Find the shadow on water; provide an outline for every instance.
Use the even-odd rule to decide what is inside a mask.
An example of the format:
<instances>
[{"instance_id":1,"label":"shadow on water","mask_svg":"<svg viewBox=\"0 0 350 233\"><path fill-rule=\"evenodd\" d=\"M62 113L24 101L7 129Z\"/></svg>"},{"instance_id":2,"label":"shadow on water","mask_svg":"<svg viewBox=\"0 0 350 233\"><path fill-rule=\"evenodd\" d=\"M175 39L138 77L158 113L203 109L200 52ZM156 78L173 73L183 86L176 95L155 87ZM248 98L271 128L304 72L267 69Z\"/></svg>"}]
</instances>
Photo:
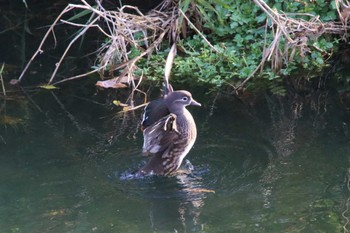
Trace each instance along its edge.
<instances>
[{"instance_id":1,"label":"shadow on water","mask_svg":"<svg viewBox=\"0 0 350 233\"><path fill-rule=\"evenodd\" d=\"M117 117L111 105L105 104L107 96L86 91L83 96L70 95L59 90L49 92L33 90L24 94L17 94L1 100L0 158L0 228L6 232L322 232L339 232L346 223L349 192L346 185L349 165L349 118L349 101L346 96L326 91L320 91L306 96L297 92L290 92L284 98L265 94L253 100L244 95L241 100L225 96L215 99L214 105L211 97L192 93L203 104L202 108L190 109L196 119L199 137L187 158L190 162L184 164L185 172L169 177L135 177L131 175L147 161L141 155L142 135L138 128L141 111Z\"/></svg>"}]
</instances>

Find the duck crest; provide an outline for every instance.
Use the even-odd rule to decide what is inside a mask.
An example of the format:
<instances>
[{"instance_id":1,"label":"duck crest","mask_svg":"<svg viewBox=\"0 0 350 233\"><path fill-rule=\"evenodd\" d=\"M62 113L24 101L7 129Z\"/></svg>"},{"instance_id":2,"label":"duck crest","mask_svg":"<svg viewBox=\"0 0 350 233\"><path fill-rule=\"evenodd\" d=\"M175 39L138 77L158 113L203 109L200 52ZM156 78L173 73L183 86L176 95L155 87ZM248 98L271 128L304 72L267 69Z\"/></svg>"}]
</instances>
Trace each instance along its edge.
<instances>
[{"instance_id":1,"label":"duck crest","mask_svg":"<svg viewBox=\"0 0 350 233\"><path fill-rule=\"evenodd\" d=\"M144 175L149 174L164 175L168 175L176 171L180 166L184 158L192 148L197 136L196 124L191 114L185 107L190 105L201 106L198 102L193 99L190 92L183 90L174 91L168 80L172 64L176 51L176 47L174 44L169 53L165 70L164 83L164 97L160 99L152 101L145 107L141 127L144 136L143 151L143 155L150 155L150 160L139 172Z\"/></svg>"}]
</instances>

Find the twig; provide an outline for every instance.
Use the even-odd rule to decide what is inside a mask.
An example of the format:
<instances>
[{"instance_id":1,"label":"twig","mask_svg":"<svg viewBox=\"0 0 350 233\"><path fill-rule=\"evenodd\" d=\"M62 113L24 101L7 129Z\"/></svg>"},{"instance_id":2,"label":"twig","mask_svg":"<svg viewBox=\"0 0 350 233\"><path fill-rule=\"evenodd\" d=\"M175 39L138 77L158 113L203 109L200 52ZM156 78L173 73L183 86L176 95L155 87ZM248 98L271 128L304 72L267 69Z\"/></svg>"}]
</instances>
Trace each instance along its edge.
<instances>
[{"instance_id":1,"label":"twig","mask_svg":"<svg viewBox=\"0 0 350 233\"><path fill-rule=\"evenodd\" d=\"M179 11L187 21L192 28L200 35L203 39L215 52L220 53L222 53L214 47L205 37L195 26L188 18L185 14L180 8Z\"/></svg>"},{"instance_id":2,"label":"twig","mask_svg":"<svg viewBox=\"0 0 350 233\"><path fill-rule=\"evenodd\" d=\"M87 72L86 73L74 76L61 80L51 84L51 85L56 86L54 85L60 84L64 82L73 80L81 78L94 73L98 72L103 69L105 68L105 66L101 66L103 67L100 67L91 71Z\"/></svg>"},{"instance_id":3,"label":"twig","mask_svg":"<svg viewBox=\"0 0 350 233\"><path fill-rule=\"evenodd\" d=\"M2 89L4 94L4 96L6 96L6 92L5 88L2 74L3 72L5 63L3 63L1 68L0 71L0 76L2 85Z\"/></svg>"},{"instance_id":4,"label":"twig","mask_svg":"<svg viewBox=\"0 0 350 233\"><path fill-rule=\"evenodd\" d=\"M23 70L21 74L17 80L17 84L18 83L22 80L23 77L30 65L36 57L38 54L42 54L43 52L43 48L42 50L43 45L45 42L50 33L54 30L53 29L56 25L60 18L66 13L73 9L70 5L68 5L55 20L46 33L41 42L38 48L29 61Z\"/></svg>"},{"instance_id":5,"label":"twig","mask_svg":"<svg viewBox=\"0 0 350 233\"><path fill-rule=\"evenodd\" d=\"M254 70L254 71L251 72L247 78L243 81L236 87L235 91L240 90L245 84L247 82L253 77L258 70L262 67L266 60L268 55L268 53L266 53L259 64Z\"/></svg>"},{"instance_id":6,"label":"twig","mask_svg":"<svg viewBox=\"0 0 350 233\"><path fill-rule=\"evenodd\" d=\"M269 19L273 20L279 27L281 24L279 20L280 20L280 15L273 10L262 0L252 0L271 18ZM285 36L288 41L288 42L292 43L293 41L290 37L288 33L286 32L285 28L281 27L280 28L281 30Z\"/></svg>"},{"instance_id":7,"label":"twig","mask_svg":"<svg viewBox=\"0 0 350 233\"><path fill-rule=\"evenodd\" d=\"M345 203L345 210L342 212L342 216L345 220L345 224L343 226L344 233L348 233L350 231L347 228L347 226L350 222L349 218L345 215L348 213L350 204L350 197L348 197ZM349 172L350 172L348 168L347 176L345 178L346 186L348 191L350 191L350 187Z\"/></svg>"},{"instance_id":8,"label":"twig","mask_svg":"<svg viewBox=\"0 0 350 233\"><path fill-rule=\"evenodd\" d=\"M63 60L73 44L74 44L76 40L78 40L81 36L85 34L85 33L90 27L90 25L93 25L99 18L97 17L81 31L78 35L74 37L66 48L58 63L56 63L56 67L52 74L50 79L48 83L50 85L52 82Z\"/></svg>"},{"instance_id":9,"label":"twig","mask_svg":"<svg viewBox=\"0 0 350 233\"><path fill-rule=\"evenodd\" d=\"M283 59L286 61L292 59L297 49L299 49L301 54L309 51L306 41L310 39L315 39L312 37L318 37L325 33L332 34L339 34L347 32L348 26L340 24L336 22L321 23L319 16L315 16L311 14L294 14L292 15L308 16L312 18L308 21L301 18L294 19L287 16L289 15L284 13L279 13L270 8L263 0L253 0L267 15L272 22L271 29L274 36L273 40L267 48L266 44L267 24L265 27L265 37L263 55L260 63L256 68L244 81L239 84L235 90L241 89L245 84L248 81L255 75L258 69L262 69L266 61L271 60L271 68L277 70L279 69ZM286 40L285 51L283 55L279 47L283 38ZM338 13L340 14L339 7L339 3L337 6ZM301 32L302 36L297 36ZM289 55L289 49L292 50ZM337 4L340 0L336 0Z\"/></svg>"},{"instance_id":10,"label":"twig","mask_svg":"<svg viewBox=\"0 0 350 233\"><path fill-rule=\"evenodd\" d=\"M133 111L142 107L146 106L148 103L149 102L145 103L144 103L137 106L136 107L128 108L125 110L120 111L117 113L123 113L131 111Z\"/></svg>"},{"instance_id":11,"label":"twig","mask_svg":"<svg viewBox=\"0 0 350 233\"><path fill-rule=\"evenodd\" d=\"M93 24L95 25L89 25L90 28L95 27L99 29L99 31L101 31L106 37L111 38L112 38L111 35L104 31L98 24ZM74 26L81 27L85 27L88 25L84 24L80 24L71 22L64 20L59 20L63 23L68 24Z\"/></svg>"}]
</instances>

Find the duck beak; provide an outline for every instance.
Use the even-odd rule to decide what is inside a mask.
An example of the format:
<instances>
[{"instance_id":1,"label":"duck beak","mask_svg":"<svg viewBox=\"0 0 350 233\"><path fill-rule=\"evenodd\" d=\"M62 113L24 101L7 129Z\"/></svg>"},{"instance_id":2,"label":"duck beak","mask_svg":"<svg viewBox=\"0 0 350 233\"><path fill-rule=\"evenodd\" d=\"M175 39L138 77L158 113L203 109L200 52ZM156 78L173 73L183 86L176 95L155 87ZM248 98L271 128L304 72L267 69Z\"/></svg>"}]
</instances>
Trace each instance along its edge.
<instances>
[{"instance_id":1,"label":"duck beak","mask_svg":"<svg viewBox=\"0 0 350 233\"><path fill-rule=\"evenodd\" d=\"M193 99L192 100L190 104L190 105L197 106L201 106L201 104Z\"/></svg>"}]
</instances>

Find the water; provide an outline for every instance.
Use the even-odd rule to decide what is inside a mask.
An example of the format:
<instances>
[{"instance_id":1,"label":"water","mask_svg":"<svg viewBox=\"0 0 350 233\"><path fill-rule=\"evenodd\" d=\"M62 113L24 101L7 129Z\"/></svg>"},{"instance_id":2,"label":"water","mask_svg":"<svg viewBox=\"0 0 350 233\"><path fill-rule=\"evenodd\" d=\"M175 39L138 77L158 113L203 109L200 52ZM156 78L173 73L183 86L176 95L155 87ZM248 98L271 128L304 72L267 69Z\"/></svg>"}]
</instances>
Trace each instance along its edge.
<instances>
[{"instance_id":1,"label":"water","mask_svg":"<svg viewBox=\"0 0 350 233\"><path fill-rule=\"evenodd\" d=\"M98 91L80 86L94 87L94 80L87 84L74 82L52 91L27 88L23 90L7 87L8 97L4 99L0 88L0 232L42 233L129 232L245 232L299 232L303 233L324 232L347 232L350 228L348 224L350 199L349 183L350 127L350 114L349 85L345 81L343 93L337 94L332 90L316 91L304 90L288 91L286 97L262 95L256 97L247 95L240 96L242 102L232 96L216 98L201 91L190 90L203 107L190 109L197 123L198 139L187 157L188 161L184 169L188 172L171 177L135 177L133 173L147 161L141 155L142 135L138 128L141 112L117 117L117 109L110 103L115 99L123 99L127 94L115 97L112 91ZM20 69L34 52L46 30L43 26L52 23L57 12L57 5L43 1L45 13L32 13L38 20L26 20L25 8L22 1L11 1L5 22L27 22L7 26L12 29L0 39L3 60L17 70L15 75L11 70L4 77L7 83L12 78L16 78ZM49 79L55 63L62 52L54 50L51 41L25 78L23 86L30 86ZM85 73L89 62L77 62L73 54L73 58L59 70L59 76L67 77L81 68ZM96 42L94 37L86 48L94 51ZM28 13L40 11L40 7L30 5ZM31 33L25 33L29 27Z\"/></svg>"},{"instance_id":2,"label":"water","mask_svg":"<svg viewBox=\"0 0 350 233\"><path fill-rule=\"evenodd\" d=\"M116 117L117 110L104 104L105 96L97 95L93 92L86 92L82 96L68 95L62 90L52 91L27 91L25 96L21 91L6 100L2 97L0 139L0 232L223 232L342 232L350 213L346 209L349 204L348 176L350 147L349 140L349 110L346 100L337 95L314 94L310 97L284 97L260 96L252 107L233 98L221 97L214 103L211 96L193 94L203 104L202 108L191 107L198 129L198 140L188 156L188 162L184 169L193 171L170 177L134 177L132 173L146 162L141 156L142 134L137 130L140 111L121 119ZM8 117L5 124L4 115Z\"/></svg>"}]
</instances>

